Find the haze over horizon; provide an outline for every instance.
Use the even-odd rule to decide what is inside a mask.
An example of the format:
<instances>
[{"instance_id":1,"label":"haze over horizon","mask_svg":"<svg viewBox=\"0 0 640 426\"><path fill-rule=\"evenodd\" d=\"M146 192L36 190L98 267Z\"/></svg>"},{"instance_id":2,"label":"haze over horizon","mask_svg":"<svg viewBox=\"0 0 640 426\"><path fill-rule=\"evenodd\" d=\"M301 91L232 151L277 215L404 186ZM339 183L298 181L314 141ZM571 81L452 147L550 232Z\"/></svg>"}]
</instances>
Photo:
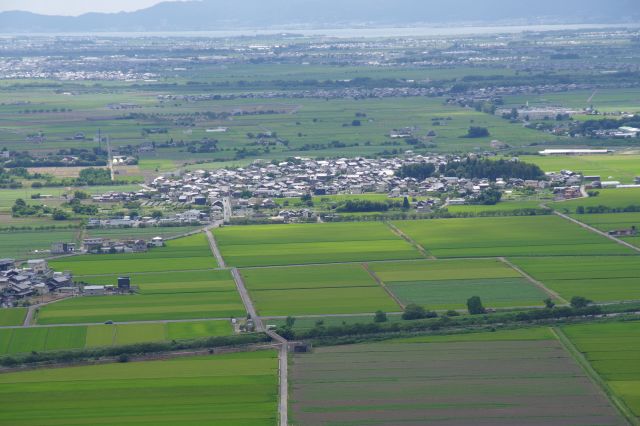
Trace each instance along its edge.
<instances>
[{"instance_id":1,"label":"haze over horizon","mask_svg":"<svg viewBox=\"0 0 640 426\"><path fill-rule=\"evenodd\" d=\"M70 0L58 1L36 0L0 0L0 12L11 11L22 11L46 15L56 16L78 16L87 13L106 13L131 12L150 7L162 2L164 0L111 0L107 2L99 0Z\"/></svg>"}]
</instances>

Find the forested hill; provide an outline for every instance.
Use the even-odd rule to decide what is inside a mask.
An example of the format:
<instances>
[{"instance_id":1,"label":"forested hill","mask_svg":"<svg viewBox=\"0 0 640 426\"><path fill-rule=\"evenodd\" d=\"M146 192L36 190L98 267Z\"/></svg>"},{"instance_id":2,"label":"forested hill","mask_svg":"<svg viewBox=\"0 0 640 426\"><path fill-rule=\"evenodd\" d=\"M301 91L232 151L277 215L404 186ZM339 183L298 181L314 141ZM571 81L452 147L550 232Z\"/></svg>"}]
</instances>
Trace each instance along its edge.
<instances>
[{"instance_id":1,"label":"forested hill","mask_svg":"<svg viewBox=\"0 0 640 426\"><path fill-rule=\"evenodd\" d=\"M445 2L432 0L397 0L391 1L357 0L240 0L233 2L226 0L205 0L185 2L166 2L137 12L112 14L90 13L78 17L46 16L23 12L10 12L0 13L0 31L5 33L12 32L74 32L100 31L164 31L211 30L247 28L294 27L300 25L310 25L320 27L346 27L352 25L411 25L441 23L505 24L546 23L599 23L638 22L640 13L635 0L610 0L605 2L600 0L539 0L534 3L515 2L510 0L450 0Z\"/></svg>"}]
</instances>

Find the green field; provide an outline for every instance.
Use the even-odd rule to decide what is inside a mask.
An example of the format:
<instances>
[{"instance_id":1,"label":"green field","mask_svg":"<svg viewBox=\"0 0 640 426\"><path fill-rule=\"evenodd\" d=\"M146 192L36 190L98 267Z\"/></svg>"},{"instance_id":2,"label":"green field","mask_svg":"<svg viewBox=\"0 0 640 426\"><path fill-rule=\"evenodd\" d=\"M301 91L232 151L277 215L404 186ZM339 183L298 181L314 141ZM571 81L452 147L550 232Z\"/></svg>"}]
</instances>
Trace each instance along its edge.
<instances>
[{"instance_id":1,"label":"green field","mask_svg":"<svg viewBox=\"0 0 640 426\"><path fill-rule=\"evenodd\" d=\"M22 325L25 318L27 312L27 308L2 308L0 311L0 326L11 326Z\"/></svg>"},{"instance_id":2,"label":"green field","mask_svg":"<svg viewBox=\"0 0 640 426\"><path fill-rule=\"evenodd\" d=\"M240 267L342 262L406 259L421 258L420 254L409 244L392 233L384 223L369 222L364 223L304 224L228 227L216 230L216 238L227 264Z\"/></svg>"},{"instance_id":3,"label":"green field","mask_svg":"<svg viewBox=\"0 0 640 426\"><path fill-rule=\"evenodd\" d=\"M39 253L35 251L51 250L51 243L58 242L76 242L78 231L73 229L65 230L50 230L28 231L12 231L0 232L0 258L28 259L48 257L50 253Z\"/></svg>"},{"instance_id":4,"label":"green field","mask_svg":"<svg viewBox=\"0 0 640 426\"><path fill-rule=\"evenodd\" d=\"M132 286L139 286L139 294L118 296L88 296L69 299L42 307L37 320L39 324L90 323L98 323L110 320L115 321L133 321L223 318L245 316L245 311L229 271L191 271L189 272L154 273L131 275ZM83 276L75 279L97 285L117 284L117 276Z\"/></svg>"},{"instance_id":5,"label":"green field","mask_svg":"<svg viewBox=\"0 0 640 426\"><path fill-rule=\"evenodd\" d=\"M571 213L575 213L577 207L581 206L586 208L589 207L596 207L602 205L611 208L624 208L631 205L640 205L640 188L619 188L615 189L609 189L599 190L599 195L596 197L583 198L551 203L547 204L557 210Z\"/></svg>"},{"instance_id":6,"label":"green field","mask_svg":"<svg viewBox=\"0 0 640 426\"><path fill-rule=\"evenodd\" d=\"M277 418L277 357L274 351L256 352L144 362L120 363L13 373L0 375L0 395L4 401L10 398L12 402L0 409L0 424L13 425L62 425L79 424L123 425L178 424L185 425L222 424L230 426L253 425L274 425Z\"/></svg>"},{"instance_id":7,"label":"green field","mask_svg":"<svg viewBox=\"0 0 640 426\"><path fill-rule=\"evenodd\" d=\"M294 355L290 370L290 416L294 425L406 424L411 425L505 425L524 424L589 425L621 425L625 422L602 393L547 329L533 329L450 336L430 336L363 344L315 348L312 354Z\"/></svg>"},{"instance_id":8,"label":"green field","mask_svg":"<svg viewBox=\"0 0 640 426\"><path fill-rule=\"evenodd\" d=\"M562 328L565 333L579 350L583 353L592 366L615 394L620 397L636 417L640 418L640 323L636 322L627 322L577 325L566 326Z\"/></svg>"},{"instance_id":9,"label":"green field","mask_svg":"<svg viewBox=\"0 0 640 426\"><path fill-rule=\"evenodd\" d=\"M585 214L573 215L574 218L604 232L629 229L634 226L638 229L640 229L640 213L613 213L609 214ZM617 237L632 244L640 248L640 235L635 236L623 237Z\"/></svg>"},{"instance_id":10,"label":"green field","mask_svg":"<svg viewBox=\"0 0 640 426\"><path fill-rule=\"evenodd\" d=\"M570 170L575 172L579 172L587 176L600 176L603 181L615 180L628 184L634 182L634 177L640 176L640 155L589 155L587 156L522 156L519 158L523 161L539 165L546 172L558 172L562 170Z\"/></svg>"},{"instance_id":11,"label":"green field","mask_svg":"<svg viewBox=\"0 0 640 426\"><path fill-rule=\"evenodd\" d=\"M395 224L406 234L435 256L444 258L467 257L532 256L555 255L559 256L578 255L633 254L633 251L556 216L534 216L532 217L509 217L429 220L423 221L400 221Z\"/></svg>"},{"instance_id":12,"label":"green field","mask_svg":"<svg viewBox=\"0 0 640 426\"><path fill-rule=\"evenodd\" d=\"M56 270L70 270L77 276L92 275L171 271L178 271L212 269L218 267L212 254L205 234L201 233L195 235L166 242L166 247L158 248L151 248L147 253L88 255L76 256L51 262L51 267Z\"/></svg>"},{"instance_id":13,"label":"green field","mask_svg":"<svg viewBox=\"0 0 640 426\"><path fill-rule=\"evenodd\" d=\"M140 323L108 325L74 326L13 328L0 329L0 355L7 354L27 353L33 351L43 351L66 350L150 342L158 342L176 340L194 339L207 337L231 335L233 330L229 321L211 321Z\"/></svg>"},{"instance_id":14,"label":"green field","mask_svg":"<svg viewBox=\"0 0 640 426\"><path fill-rule=\"evenodd\" d=\"M378 283L369 275L362 265L354 264L321 266L244 269L241 272L247 287L260 315L269 316L369 313L379 310L397 312L401 309Z\"/></svg>"},{"instance_id":15,"label":"green field","mask_svg":"<svg viewBox=\"0 0 640 426\"><path fill-rule=\"evenodd\" d=\"M182 226L178 227L156 227L138 228L96 229L88 229L87 232L90 238L95 238L99 237L109 239L131 239L138 238L147 240L154 237L159 236L163 238L168 238L188 233L201 228L196 226Z\"/></svg>"},{"instance_id":16,"label":"green field","mask_svg":"<svg viewBox=\"0 0 640 426\"><path fill-rule=\"evenodd\" d=\"M550 257L530 258L514 258L510 259L518 266L551 289L557 292L564 298L568 300L574 296L582 296L598 302L607 302L629 300L640 300L640 258L633 256L596 256L591 257L574 257L554 258Z\"/></svg>"},{"instance_id":17,"label":"green field","mask_svg":"<svg viewBox=\"0 0 640 426\"><path fill-rule=\"evenodd\" d=\"M525 209L541 209L540 204L546 201L542 199L536 199L532 200L510 200L502 201L494 205L454 205L445 207L450 213L474 213L476 214L484 212L507 212Z\"/></svg>"},{"instance_id":18,"label":"green field","mask_svg":"<svg viewBox=\"0 0 640 426\"><path fill-rule=\"evenodd\" d=\"M528 281L517 272L499 260L485 259L475 260L454 260L407 262L373 263L369 266L404 305L414 303L438 310L453 309L464 309L468 298L475 296L481 297L485 307L497 308L531 306L541 306L543 300L548 297L546 293Z\"/></svg>"}]
</instances>

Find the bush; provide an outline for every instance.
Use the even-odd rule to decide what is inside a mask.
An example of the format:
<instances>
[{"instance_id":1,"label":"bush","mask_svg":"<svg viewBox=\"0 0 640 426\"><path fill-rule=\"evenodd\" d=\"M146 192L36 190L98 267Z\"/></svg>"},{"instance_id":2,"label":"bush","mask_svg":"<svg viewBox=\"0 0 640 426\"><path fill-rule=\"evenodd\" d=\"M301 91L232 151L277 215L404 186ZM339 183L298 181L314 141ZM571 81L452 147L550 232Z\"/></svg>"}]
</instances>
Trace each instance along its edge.
<instances>
[{"instance_id":1,"label":"bush","mask_svg":"<svg viewBox=\"0 0 640 426\"><path fill-rule=\"evenodd\" d=\"M473 296L467 300L467 306L468 310L471 315L475 315L484 314L486 311L482 303L481 299L477 296Z\"/></svg>"},{"instance_id":2,"label":"bush","mask_svg":"<svg viewBox=\"0 0 640 426\"><path fill-rule=\"evenodd\" d=\"M387 322L388 320L386 313L380 310L378 310L375 314L374 318L374 322L379 323Z\"/></svg>"}]
</instances>

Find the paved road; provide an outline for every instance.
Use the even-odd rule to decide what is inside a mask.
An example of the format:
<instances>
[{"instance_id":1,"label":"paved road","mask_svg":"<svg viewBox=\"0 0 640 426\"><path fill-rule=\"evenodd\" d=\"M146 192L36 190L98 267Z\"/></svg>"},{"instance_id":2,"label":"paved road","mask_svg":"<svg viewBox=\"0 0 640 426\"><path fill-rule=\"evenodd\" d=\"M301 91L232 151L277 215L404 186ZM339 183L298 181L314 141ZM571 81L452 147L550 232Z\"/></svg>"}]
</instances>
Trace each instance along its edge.
<instances>
[{"instance_id":1,"label":"paved road","mask_svg":"<svg viewBox=\"0 0 640 426\"><path fill-rule=\"evenodd\" d=\"M207 236L211 250L217 261L219 268L226 269L226 264L223 258L213 234L211 231L211 227L204 229Z\"/></svg>"},{"instance_id":2,"label":"paved road","mask_svg":"<svg viewBox=\"0 0 640 426\"><path fill-rule=\"evenodd\" d=\"M224 197L223 200L223 217L224 223L229 223L232 216L232 210L231 199L228 197Z\"/></svg>"},{"instance_id":3,"label":"paved road","mask_svg":"<svg viewBox=\"0 0 640 426\"><path fill-rule=\"evenodd\" d=\"M237 268L233 268L231 271L238 290L246 310L251 318L253 319L255 325L256 331L261 332L265 331L265 328L263 324L262 319L258 316L252 301L247 290L243 279L240 273Z\"/></svg>"},{"instance_id":4,"label":"paved road","mask_svg":"<svg viewBox=\"0 0 640 426\"><path fill-rule=\"evenodd\" d=\"M279 353L279 408L280 426L288 426L288 347L286 343L282 343Z\"/></svg>"}]
</instances>

